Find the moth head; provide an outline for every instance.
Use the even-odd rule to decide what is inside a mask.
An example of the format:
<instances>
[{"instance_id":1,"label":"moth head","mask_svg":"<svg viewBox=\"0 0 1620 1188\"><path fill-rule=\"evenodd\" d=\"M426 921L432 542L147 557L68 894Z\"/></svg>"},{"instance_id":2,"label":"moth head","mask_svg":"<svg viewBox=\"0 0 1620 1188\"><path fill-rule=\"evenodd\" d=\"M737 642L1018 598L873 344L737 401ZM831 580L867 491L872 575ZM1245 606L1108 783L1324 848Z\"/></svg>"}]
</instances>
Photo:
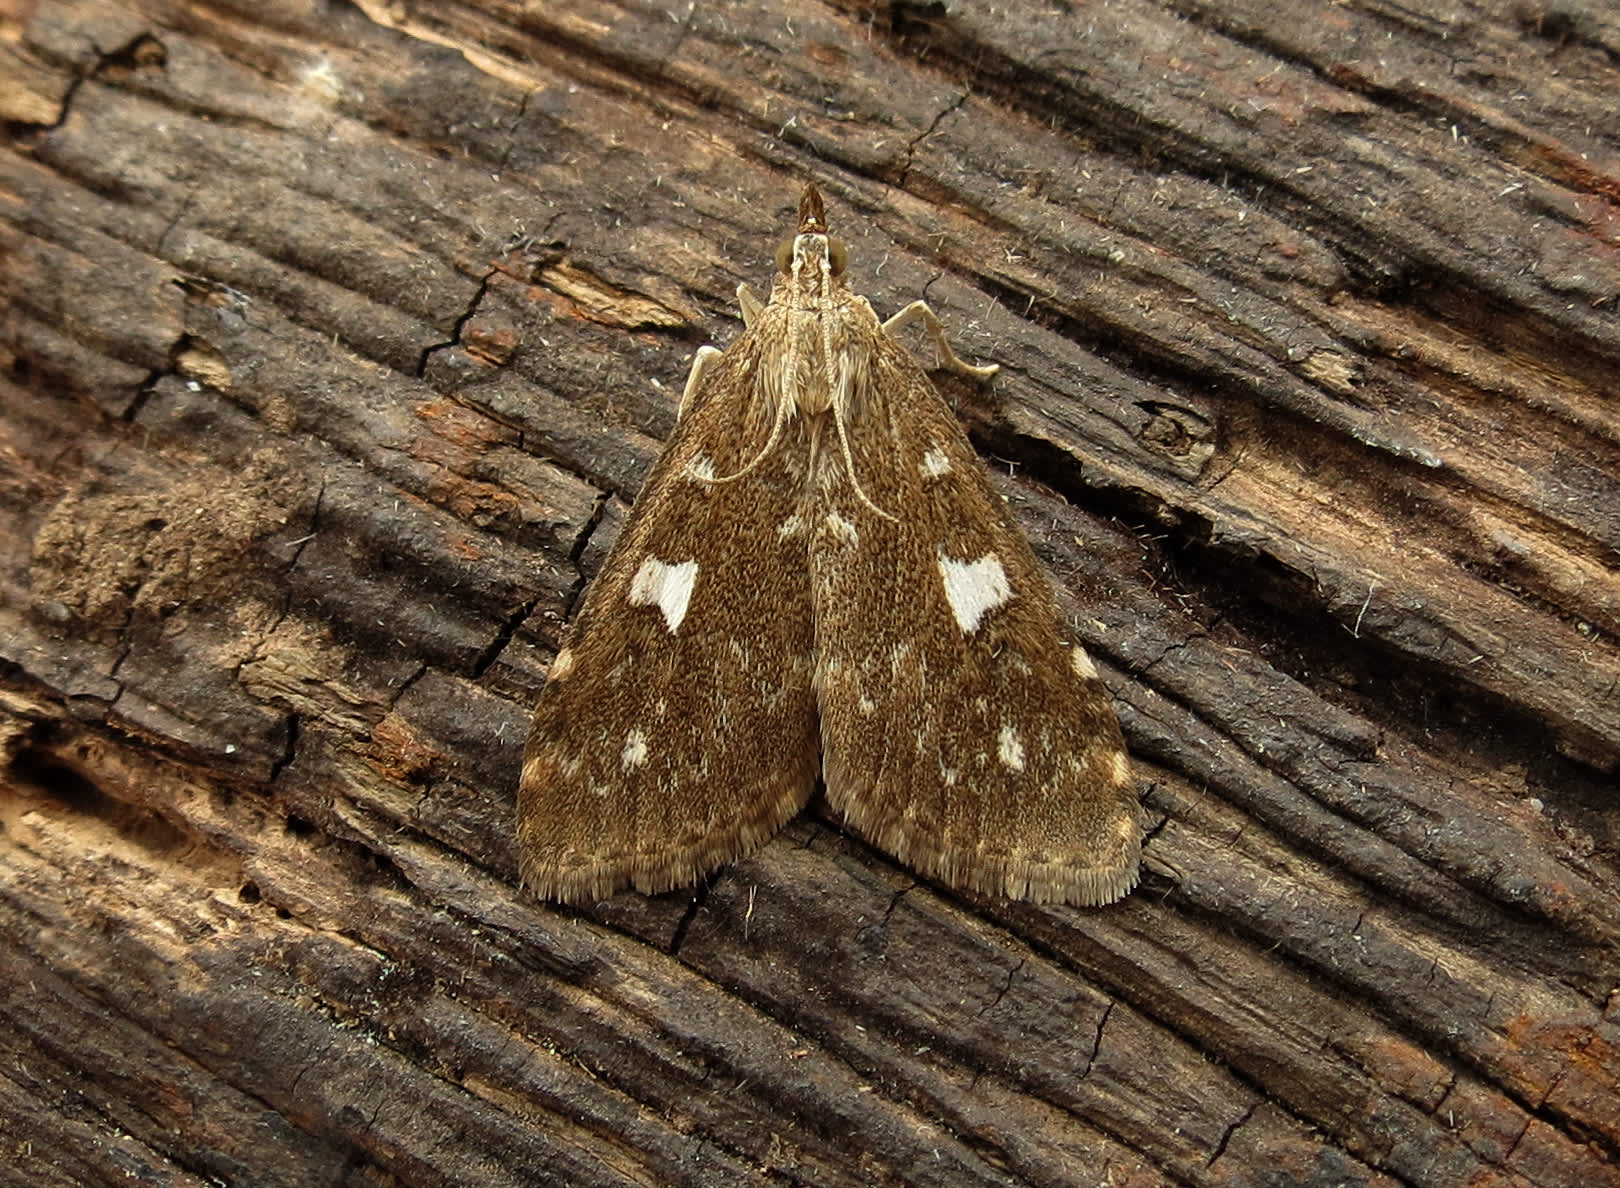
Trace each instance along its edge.
<instances>
[{"instance_id":1,"label":"moth head","mask_svg":"<svg viewBox=\"0 0 1620 1188\"><path fill-rule=\"evenodd\" d=\"M797 259L800 277L815 277L821 274L823 260L827 261L827 270L831 276L841 276L847 264L847 251L842 241L831 237L828 233L824 202L814 184L807 184L800 201L798 215L798 234L782 242L777 251L776 264L780 273L793 277Z\"/></svg>"},{"instance_id":2,"label":"moth head","mask_svg":"<svg viewBox=\"0 0 1620 1188\"><path fill-rule=\"evenodd\" d=\"M847 265L847 249L842 241L824 234L802 233L780 243L776 255L776 264L780 273L791 276L796 255L801 261L801 276L808 267L812 276L820 272L820 259L828 259L830 275L840 276Z\"/></svg>"}]
</instances>

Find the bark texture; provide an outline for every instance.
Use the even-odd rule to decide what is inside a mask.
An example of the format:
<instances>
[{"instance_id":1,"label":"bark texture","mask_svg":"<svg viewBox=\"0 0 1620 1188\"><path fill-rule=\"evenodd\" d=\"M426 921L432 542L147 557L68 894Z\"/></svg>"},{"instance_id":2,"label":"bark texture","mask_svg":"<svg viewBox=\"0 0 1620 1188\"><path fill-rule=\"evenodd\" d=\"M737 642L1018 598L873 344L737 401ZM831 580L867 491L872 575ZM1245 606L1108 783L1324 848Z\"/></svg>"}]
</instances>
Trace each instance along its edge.
<instances>
[{"instance_id":1,"label":"bark texture","mask_svg":"<svg viewBox=\"0 0 1620 1188\"><path fill-rule=\"evenodd\" d=\"M8 2L0 19L0 1182L24 1184L483 1185L1620 1185L1620 405L1620 21L1611 2L1131 0L1104 5L475 3ZM734 286L763 285L804 179L822 186L856 284L884 315L926 295L964 356L1003 364L989 392L943 376L1114 689L1152 822L1146 885L1112 909L1040 909L941 893L812 813L694 895L622 896L582 912L536 905L517 888L510 816L527 714L567 615L668 431L692 350L735 334Z\"/></svg>"}]
</instances>

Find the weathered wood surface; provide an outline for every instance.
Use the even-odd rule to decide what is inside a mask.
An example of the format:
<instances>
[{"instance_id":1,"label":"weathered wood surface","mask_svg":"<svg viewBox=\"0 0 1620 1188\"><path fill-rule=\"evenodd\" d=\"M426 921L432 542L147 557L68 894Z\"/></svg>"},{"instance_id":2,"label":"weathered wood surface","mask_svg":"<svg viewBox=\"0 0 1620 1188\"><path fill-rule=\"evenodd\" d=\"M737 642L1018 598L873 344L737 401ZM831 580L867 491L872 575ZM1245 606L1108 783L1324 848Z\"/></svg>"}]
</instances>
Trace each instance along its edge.
<instances>
[{"instance_id":1,"label":"weathered wood surface","mask_svg":"<svg viewBox=\"0 0 1620 1188\"><path fill-rule=\"evenodd\" d=\"M0 1181L52 1184L1620 1185L1620 807L1620 408L1620 20L1608 2L1377 4L1217 0L1033 6L178 3L0 7L0 287L5 295L0 400ZM734 285L761 284L804 178L826 192L859 285L884 312L926 293L965 354L1003 364L990 393L942 379L1014 498L1116 694L1153 823L1146 885L1109 910L1041 910L942 894L812 814L695 895L625 896L579 913L533 904L515 886L510 817L525 716L568 611L666 434L691 351L735 335Z\"/></svg>"}]
</instances>

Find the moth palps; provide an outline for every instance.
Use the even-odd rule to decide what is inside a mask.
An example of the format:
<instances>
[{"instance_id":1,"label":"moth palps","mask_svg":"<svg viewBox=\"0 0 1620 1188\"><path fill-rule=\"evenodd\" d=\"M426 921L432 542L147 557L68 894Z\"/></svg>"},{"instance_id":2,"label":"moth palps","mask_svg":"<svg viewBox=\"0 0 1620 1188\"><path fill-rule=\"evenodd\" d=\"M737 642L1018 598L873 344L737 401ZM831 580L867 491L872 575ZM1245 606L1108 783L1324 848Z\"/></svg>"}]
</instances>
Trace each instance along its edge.
<instances>
[{"instance_id":1,"label":"moth palps","mask_svg":"<svg viewBox=\"0 0 1620 1188\"><path fill-rule=\"evenodd\" d=\"M953 887L1024 900L1092 905L1114 901L1136 885L1141 837L1138 805L1118 721L1089 657L1065 634L1051 586L952 413L894 331L920 319L946 366L984 379L995 372L956 360L931 309L917 301L884 324L844 282L845 246L828 235L822 199L811 185L800 203L798 233L782 245L769 302L739 287L745 331L728 350L700 349L683 394L678 423L548 673L526 749L516 816L522 878L539 897L578 903L630 886L651 893L686 885L763 843L806 804L820 776L829 802L860 834L904 863Z\"/></svg>"}]
</instances>

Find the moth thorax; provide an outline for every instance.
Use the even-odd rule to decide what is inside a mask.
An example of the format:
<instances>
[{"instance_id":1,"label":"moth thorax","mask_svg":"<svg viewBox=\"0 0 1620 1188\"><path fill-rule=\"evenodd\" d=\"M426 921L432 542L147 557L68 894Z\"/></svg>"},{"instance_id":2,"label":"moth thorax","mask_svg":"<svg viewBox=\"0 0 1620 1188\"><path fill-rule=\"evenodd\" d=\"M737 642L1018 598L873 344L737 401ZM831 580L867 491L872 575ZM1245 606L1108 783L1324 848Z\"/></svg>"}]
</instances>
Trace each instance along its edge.
<instances>
[{"instance_id":1,"label":"moth thorax","mask_svg":"<svg viewBox=\"0 0 1620 1188\"><path fill-rule=\"evenodd\" d=\"M835 315L818 310L790 310L787 319L788 347L782 357L784 394L802 416L811 417L826 413L836 405L843 414L849 413L857 368L851 354L848 330Z\"/></svg>"}]
</instances>

